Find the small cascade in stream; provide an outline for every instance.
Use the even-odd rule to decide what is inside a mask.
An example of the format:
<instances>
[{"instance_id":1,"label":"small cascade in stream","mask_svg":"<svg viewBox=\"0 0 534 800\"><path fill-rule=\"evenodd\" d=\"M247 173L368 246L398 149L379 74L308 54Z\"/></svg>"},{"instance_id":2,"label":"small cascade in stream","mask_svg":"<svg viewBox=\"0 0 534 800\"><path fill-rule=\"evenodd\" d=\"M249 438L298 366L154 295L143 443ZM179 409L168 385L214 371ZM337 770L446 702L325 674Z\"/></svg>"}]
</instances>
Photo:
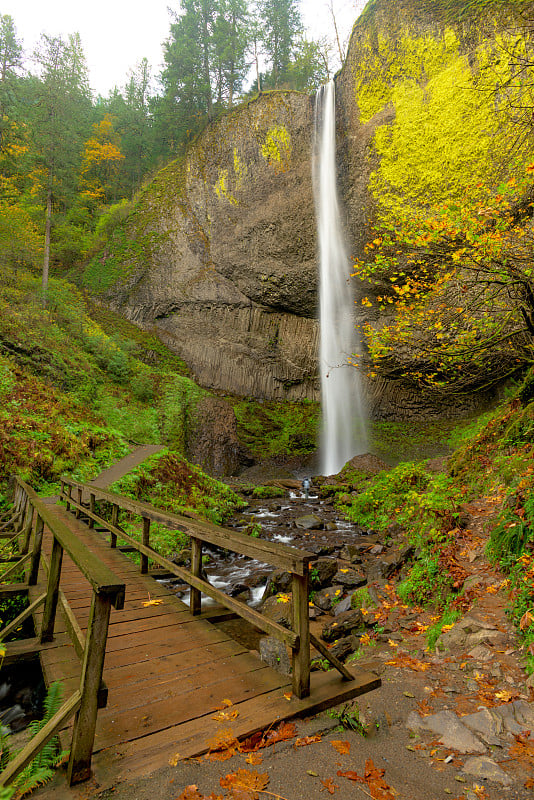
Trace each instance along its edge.
<instances>
[{"instance_id":1,"label":"small cascade in stream","mask_svg":"<svg viewBox=\"0 0 534 800\"><path fill-rule=\"evenodd\" d=\"M314 176L315 200L318 231L320 266L320 326L321 330L320 361L322 409L321 472L326 475L337 473L350 458L367 450L367 442L364 411L358 371L348 363L351 355L359 351L359 341L355 329L355 309L351 278L351 267L345 244L340 215L336 181L335 85L333 80L319 90L316 101Z\"/></svg>"}]
</instances>

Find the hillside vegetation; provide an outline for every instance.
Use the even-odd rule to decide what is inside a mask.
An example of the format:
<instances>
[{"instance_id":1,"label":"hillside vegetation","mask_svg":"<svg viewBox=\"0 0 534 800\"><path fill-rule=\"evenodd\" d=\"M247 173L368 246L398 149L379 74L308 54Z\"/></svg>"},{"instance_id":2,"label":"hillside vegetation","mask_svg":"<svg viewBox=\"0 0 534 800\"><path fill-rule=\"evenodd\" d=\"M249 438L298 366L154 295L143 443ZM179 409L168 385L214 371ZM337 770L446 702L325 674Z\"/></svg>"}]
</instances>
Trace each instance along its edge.
<instances>
[{"instance_id":1,"label":"hillside vegetation","mask_svg":"<svg viewBox=\"0 0 534 800\"><path fill-rule=\"evenodd\" d=\"M173 498L172 508L196 507L218 521L240 501L225 486L189 466L183 455L188 426L194 418L195 405L204 392L185 375L185 365L153 336L143 332L108 311L95 308L71 285L64 281L51 280L47 309L42 308L39 278L30 273L5 271L0 294L0 495L5 502L10 474L17 474L41 492L54 493L60 476L65 474L81 480L88 480L126 454L134 443L161 443L169 447L154 464L160 488L175 481L175 471L182 465L181 493Z\"/></svg>"}]
</instances>

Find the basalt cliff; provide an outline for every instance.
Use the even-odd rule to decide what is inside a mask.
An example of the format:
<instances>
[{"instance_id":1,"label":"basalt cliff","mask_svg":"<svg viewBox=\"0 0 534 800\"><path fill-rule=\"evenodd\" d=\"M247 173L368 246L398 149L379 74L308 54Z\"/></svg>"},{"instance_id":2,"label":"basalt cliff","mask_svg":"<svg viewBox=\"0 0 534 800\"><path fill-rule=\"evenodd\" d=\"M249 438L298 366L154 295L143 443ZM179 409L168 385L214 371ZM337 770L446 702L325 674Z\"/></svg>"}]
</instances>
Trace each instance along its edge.
<instances>
[{"instance_id":1,"label":"basalt cliff","mask_svg":"<svg viewBox=\"0 0 534 800\"><path fill-rule=\"evenodd\" d=\"M210 389L259 398L289 400L318 399L317 360L318 341L316 240L312 172L314 98L293 91L267 92L212 123L188 149L186 156L165 167L142 191L125 219L118 219L103 250L85 267L84 285L139 326L152 329L188 363L197 382ZM345 65L337 77L338 177L351 255L361 258L378 216L396 215L391 196L421 207L434 195L457 192L492 168L488 159L487 125L489 112L488 98L461 92L479 66L476 56L482 46L495 53L497 38L524 3L506 2L491 5L492 13L483 12L488 3L450 0L371 0L355 25ZM398 416L436 411L436 398L426 398L401 379L367 379L370 411L376 416ZM440 413L469 407L471 400L447 404L445 396L438 404ZM375 312L363 309L372 325L382 324ZM362 289L348 279L347 290L359 296Z\"/></svg>"}]
</instances>

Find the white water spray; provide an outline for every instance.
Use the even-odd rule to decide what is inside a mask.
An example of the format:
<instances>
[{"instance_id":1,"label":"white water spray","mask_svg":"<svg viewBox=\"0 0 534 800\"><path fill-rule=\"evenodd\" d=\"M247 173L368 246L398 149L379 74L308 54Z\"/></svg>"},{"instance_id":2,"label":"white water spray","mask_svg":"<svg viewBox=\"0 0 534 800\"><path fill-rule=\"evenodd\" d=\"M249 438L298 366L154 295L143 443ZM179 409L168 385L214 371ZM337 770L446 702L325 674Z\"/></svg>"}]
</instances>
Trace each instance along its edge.
<instances>
[{"instance_id":1,"label":"white water spray","mask_svg":"<svg viewBox=\"0 0 534 800\"><path fill-rule=\"evenodd\" d=\"M336 181L335 85L333 80L318 92L316 103L314 177L320 263L320 327L321 331L320 362L322 406L321 472L326 475L337 473L350 458L367 450L364 412L358 371L348 363L350 356L359 350L359 341L355 329L355 306L350 276L351 267L345 245L340 215Z\"/></svg>"}]
</instances>

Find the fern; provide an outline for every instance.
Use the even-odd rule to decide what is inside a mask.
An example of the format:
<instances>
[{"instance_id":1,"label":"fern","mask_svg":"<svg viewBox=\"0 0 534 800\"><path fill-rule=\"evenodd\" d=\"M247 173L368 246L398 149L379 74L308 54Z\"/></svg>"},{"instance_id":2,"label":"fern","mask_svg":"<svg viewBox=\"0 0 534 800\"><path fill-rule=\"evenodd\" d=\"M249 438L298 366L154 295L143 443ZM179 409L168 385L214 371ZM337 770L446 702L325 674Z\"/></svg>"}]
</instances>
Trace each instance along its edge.
<instances>
[{"instance_id":1,"label":"fern","mask_svg":"<svg viewBox=\"0 0 534 800\"><path fill-rule=\"evenodd\" d=\"M16 791L16 798L21 798L52 778L54 774L54 768L65 758L67 752L60 752L59 737L55 736L50 740L15 779L10 787L0 788L0 800L9 800ZM60 708L64 686L59 682L54 682L49 688L44 703L44 714L43 719L32 722L28 728L29 738L33 738L50 720ZM9 759L9 735L3 734L0 739L1 754L7 753Z\"/></svg>"}]
</instances>

